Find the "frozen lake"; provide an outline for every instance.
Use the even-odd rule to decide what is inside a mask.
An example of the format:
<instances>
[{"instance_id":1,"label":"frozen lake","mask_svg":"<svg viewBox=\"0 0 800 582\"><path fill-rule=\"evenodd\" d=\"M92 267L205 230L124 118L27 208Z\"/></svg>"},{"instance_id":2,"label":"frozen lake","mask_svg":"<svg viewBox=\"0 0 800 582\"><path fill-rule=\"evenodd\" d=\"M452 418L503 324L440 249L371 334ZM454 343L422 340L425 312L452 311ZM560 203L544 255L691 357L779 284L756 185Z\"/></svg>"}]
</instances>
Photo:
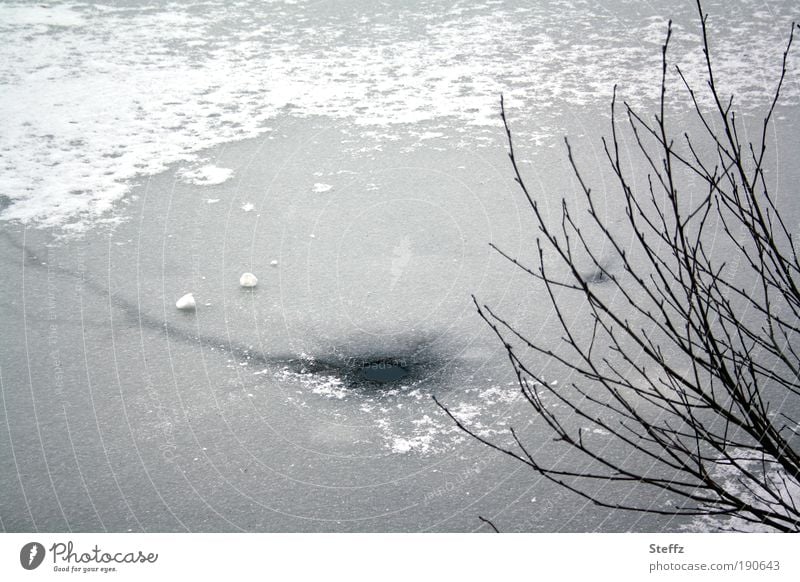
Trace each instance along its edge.
<instances>
[{"instance_id":1,"label":"frozen lake","mask_svg":"<svg viewBox=\"0 0 800 582\"><path fill-rule=\"evenodd\" d=\"M548 460L550 436L526 429L530 417L501 344L475 313L471 294L505 312L539 337L560 341L544 293L488 247L490 241L518 257L532 257L535 232L513 180L498 114L500 92L504 93L531 189L554 209L575 187L566 165L561 136L572 135L601 191L607 187L600 146L613 85L638 107L653 106L666 19L675 20L674 57L697 79L700 71L696 17L692 3L569 2L406 3L403 7L370 2L0 3L0 298L0 528L10 531L487 531L476 516L490 517L503 531L676 531L687 522L597 509L466 436L430 399L434 394L484 436L509 443L508 426L517 427L533 450ZM744 112L764 105L763 86L772 86L792 15L793 2L706 3L716 32L720 74L743 101ZM796 119L800 87L796 77L788 80L778 120ZM198 310L180 313L174 301L192 291ZM260 278L255 289L239 288L239 276L247 270ZM775 142L797 151L797 136L777 132ZM774 163L783 181L796 180L797 168Z\"/></svg>"}]
</instances>

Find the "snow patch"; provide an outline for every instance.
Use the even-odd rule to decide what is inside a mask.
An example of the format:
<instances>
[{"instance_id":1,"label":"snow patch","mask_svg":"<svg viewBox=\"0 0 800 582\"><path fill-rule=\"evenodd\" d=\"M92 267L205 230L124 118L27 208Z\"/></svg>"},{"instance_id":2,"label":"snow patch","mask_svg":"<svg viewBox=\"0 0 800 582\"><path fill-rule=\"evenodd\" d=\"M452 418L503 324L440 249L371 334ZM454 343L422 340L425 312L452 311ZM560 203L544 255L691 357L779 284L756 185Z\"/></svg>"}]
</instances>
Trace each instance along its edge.
<instances>
[{"instance_id":1,"label":"snow patch","mask_svg":"<svg viewBox=\"0 0 800 582\"><path fill-rule=\"evenodd\" d=\"M329 184L321 183L315 183L312 189L313 192L318 193L323 193L327 192L331 190L333 186Z\"/></svg>"},{"instance_id":2,"label":"snow patch","mask_svg":"<svg viewBox=\"0 0 800 582\"><path fill-rule=\"evenodd\" d=\"M431 451L433 440L433 435L428 434L426 435L421 435L409 438L398 437L394 437L390 445L392 453L403 454L413 451L425 454Z\"/></svg>"},{"instance_id":3,"label":"snow patch","mask_svg":"<svg viewBox=\"0 0 800 582\"><path fill-rule=\"evenodd\" d=\"M219 167L214 165L205 165L198 168L182 170L178 172L178 176L184 183L204 186L211 185L218 185L224 183L232 177L233 173L233 169Z\"/></svg>"}]
</instances>

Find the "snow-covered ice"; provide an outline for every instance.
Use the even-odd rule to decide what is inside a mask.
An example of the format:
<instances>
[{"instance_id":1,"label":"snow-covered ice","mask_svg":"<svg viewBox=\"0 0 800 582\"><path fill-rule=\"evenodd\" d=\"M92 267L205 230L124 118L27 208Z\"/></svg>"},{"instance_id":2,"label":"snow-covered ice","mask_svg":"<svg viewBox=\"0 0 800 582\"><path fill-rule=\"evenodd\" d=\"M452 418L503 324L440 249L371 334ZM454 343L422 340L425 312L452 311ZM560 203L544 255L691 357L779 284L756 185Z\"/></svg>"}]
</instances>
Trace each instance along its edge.
<instances>
[{"instance_id":1,"label":"snow-covered ice","mask_svg":"<svg viewBox=\"0 0 800 582\"><path fill-rule=\"evenodd\" d=\"M406 127L418 142L437 142L455 132L472 147L481 147L481 138L498 127L497 98L502 91L514 110L535 112L536 124L516 124L518 133L558 143L549 127L561 108L607 103L613 84L622 78L621 92L634 101L653 97L666 18L675 20L674 52L692 81L702 66L696 43L691 2L641 8L635 19L624 5L604 6L569 0L555 10L547 3L477 2L469 8L408 3L364 12L354 9L312 14L314 3L299 2L290 10L281 2L239 1L234 20L226 0L133 6L79 2L62 4L13 2L0 4L0 110L0 194L12 202L0 217L54 226L79 216L87 220L110 212L138 178L155 175L175 163L187 164L184 179L196 185L219 185L229 179L236 168L220 168L199 158L200 151L223 143L270 134L281 114L345 119L355 129L393 139L399 137L393 127ZM721 77L731 81L741 107L759 106L762 87L772 85L775 70L760 64L775 61L785 42L783 22L792 20L791 3L773 3L764 11L756 0L748 0L714 15L714 25L736 33L715 38L715 60ZM800 86L792 82L784 85L783 103L797 102ZM443 128L413 130L420 123L436 123ZM748 39L746 52L736 46L742 37Z\"/></svg>"},{"instance_id":2,"label":"snow-covered ice","mask_svg":"<svg viewBox=\"0 0 800 582\"><path fill-rule=\"evenodd\" d=\"M258 282L258 278L253 274L249 272L244 272L240 277L239 282L241 287L250 288L257 286Z\"/></svg>"}]
</instances>

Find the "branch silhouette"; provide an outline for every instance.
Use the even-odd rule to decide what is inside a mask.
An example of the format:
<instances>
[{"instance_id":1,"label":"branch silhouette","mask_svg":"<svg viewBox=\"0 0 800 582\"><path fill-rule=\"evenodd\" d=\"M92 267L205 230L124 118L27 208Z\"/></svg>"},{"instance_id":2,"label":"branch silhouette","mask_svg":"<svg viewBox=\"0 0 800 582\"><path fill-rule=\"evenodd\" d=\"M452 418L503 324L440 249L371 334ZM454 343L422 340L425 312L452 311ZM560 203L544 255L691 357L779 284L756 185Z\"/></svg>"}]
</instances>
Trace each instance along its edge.
<instances>
[{"instance_id":1,"label":"branch silhouette","mask_svg":"<svg viewBox=\"0 0 800 582\"><path fill-rule=\"evenodd\" d=\"M503 345L526 402L532 407L536 427L554 437L554 445L569 451L569 466L543 464L512 427L510 444L500 444L479 435L437 399L437 403L467 434L527 465L538 474L599 506L657 515L700 516L724 520L732 528L764 527L783 532L800 532L800 267L792 225L785 223L773 182L767 171L768 135L787 73L796 25L792 23L775 86L753 140L743 140L747 127L736 111L734 95L724 96L716 78L706 13L697 1L706 86L696 90L680 67L670 65L671 21L662 48L660 95L656 113L646 117L618 98L615 86L610 108L611 130L602 143L624 214L622 227L604 218L569 140L565 139L567 160L587 215L580 215L562 198L558 220L551 220L528 188L519 167L504 100L500 103L513 173L538 231L535 267L492 245L498 253L545 290L561 335L560 342L542 341L515 321L473 297L478 313ZM675 130L668 124L668 73L674 70L700 130L693 135ZM544 381L535 366L546 359L573 381L554 386ZM638 175L620 149L630 143L641 170ZM627 496L625 487L652 489L655 495ZM601 259L599 248L612 252L612 263Z\"/></svg>"}]
</instances>

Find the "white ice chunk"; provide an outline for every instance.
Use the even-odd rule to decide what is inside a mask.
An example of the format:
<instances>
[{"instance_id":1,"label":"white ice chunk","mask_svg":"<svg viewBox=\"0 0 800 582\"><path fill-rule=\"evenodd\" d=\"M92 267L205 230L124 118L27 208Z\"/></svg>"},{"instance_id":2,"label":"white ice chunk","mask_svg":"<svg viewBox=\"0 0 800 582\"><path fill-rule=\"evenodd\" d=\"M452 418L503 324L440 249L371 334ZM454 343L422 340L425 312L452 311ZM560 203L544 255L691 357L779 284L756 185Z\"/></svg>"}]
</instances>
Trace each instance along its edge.
<instances>
[{"instance_id":1,"label":"white ice chunk","mask_svg":"<svg viewBox=\"0 0 800 582\"><path fill-rule=\"evenodd\" d=\"M176 308L180 310L190 311L196 309L196 302L194 298L192 293L188 293L183 296L177 300L176 304Z\"/></svg>"},{"instance_id":2,"label":"white ice chunk","mask_svg":"<svg viewBox=\"0 0 800 582\"><path fill-rule=\"evenodd\" d=\"M247 288L251 288L256 286L258 282L257 278L253 273L246 272L241 275L240 280L240 286Z\"/></svg>"}]
</instances>

